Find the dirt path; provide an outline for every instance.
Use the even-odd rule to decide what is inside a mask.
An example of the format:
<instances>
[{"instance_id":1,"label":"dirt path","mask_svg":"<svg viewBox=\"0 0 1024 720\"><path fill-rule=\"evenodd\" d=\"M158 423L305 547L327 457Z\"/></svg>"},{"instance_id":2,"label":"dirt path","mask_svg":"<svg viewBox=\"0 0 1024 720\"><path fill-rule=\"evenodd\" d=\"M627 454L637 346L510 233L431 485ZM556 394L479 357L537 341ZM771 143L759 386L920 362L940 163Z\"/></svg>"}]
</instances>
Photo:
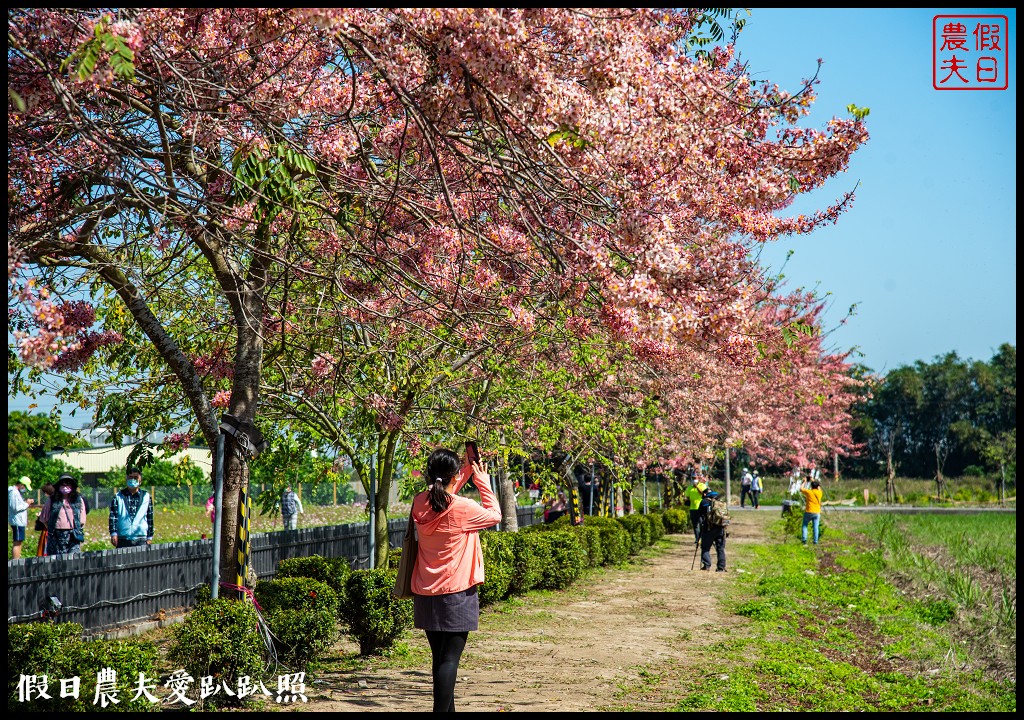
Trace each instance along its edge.
<instances>
[{"instance_id":1,"label":"dirt path","mask_svg":"<svg viewBox=\"0 0 1024 720\"><path fill-rule=\"evenodd\" d=\"M637 689L651 683L642 668L658 669L668 658L685 667L700 667L692 638L702 638L701 627L707 623L739 625L743 619L715 613L716 602L743 567L735 562L737 549L746 544L766 542L765 526L778 515L774 512L736 511L727 548L729 573L691 571L693 547L691 535L667 535L668 551L650 554L638 564L599 572L562 592L542 593L482 610L479 631L471 634L460 668L455 700L458 711L594 711L620 709L629 703L651 710L665 709L664 695L655 686L642 693ZM334 673L322 676L308 687L309 702L286 709L310 712L431 711L429 652L422 631L413 631L407 640L413 652L405 667L382 667L367 671ZM633 689L629 698L616 698L623 688Z\"/></svg>"}]
</instances>

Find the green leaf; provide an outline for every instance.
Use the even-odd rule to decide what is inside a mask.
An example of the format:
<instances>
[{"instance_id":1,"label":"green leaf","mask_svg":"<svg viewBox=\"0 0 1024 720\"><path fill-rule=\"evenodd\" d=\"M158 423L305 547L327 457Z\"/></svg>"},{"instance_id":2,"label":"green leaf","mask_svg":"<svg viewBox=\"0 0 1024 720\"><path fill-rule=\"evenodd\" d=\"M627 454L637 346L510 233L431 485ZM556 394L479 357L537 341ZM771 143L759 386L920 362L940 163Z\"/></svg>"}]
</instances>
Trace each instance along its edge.
<instances>
[{"instance_id":1,"label":"green leaf","mask_svg":"<svg viewBox=\"0 0 1024 720\"><path fill-rule=\"evenodd\" d=\"M857 121L862 120L870 114L870 108L864 107L859 107L852 103L845 108Z\"/></svg>"}]
</instances>

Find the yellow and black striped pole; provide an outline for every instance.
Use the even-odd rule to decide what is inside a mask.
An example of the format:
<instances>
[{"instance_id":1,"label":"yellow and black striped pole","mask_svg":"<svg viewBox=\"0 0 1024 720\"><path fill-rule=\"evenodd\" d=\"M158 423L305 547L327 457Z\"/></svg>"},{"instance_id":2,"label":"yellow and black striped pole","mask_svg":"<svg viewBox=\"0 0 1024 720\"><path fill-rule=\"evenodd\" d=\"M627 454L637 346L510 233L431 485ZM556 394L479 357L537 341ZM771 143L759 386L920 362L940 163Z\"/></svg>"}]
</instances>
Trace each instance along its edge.
<instances>
[{"instance_id":1,"label":"yellow and black striped pole","mask_svg":"<svg viewBox=\"0 0 1024 720\"><path fill-rule=\"evenodd\" d=\"M249 489L244 487L239 508L239 521L238 572L236 584L239 588L245 588L250 552L250 523L251 509Z\"/></svg>"}]
</instances>

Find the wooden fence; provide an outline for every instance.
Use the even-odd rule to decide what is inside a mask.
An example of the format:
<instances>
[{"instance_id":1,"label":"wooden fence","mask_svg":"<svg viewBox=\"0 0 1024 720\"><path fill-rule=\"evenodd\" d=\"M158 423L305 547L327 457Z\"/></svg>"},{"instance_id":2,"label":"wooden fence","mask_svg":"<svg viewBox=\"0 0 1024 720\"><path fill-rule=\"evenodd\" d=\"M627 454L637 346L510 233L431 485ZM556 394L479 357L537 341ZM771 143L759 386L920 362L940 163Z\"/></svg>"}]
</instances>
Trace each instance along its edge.
<instances>
[{"instance_id":1,"label":"wooden fence","mask_svg":"<svg viewBox=\"0 0 1024 720\"><path fill-rule=\"evenodd\" d=\"M200 540L46 557L34 557L8 561L8 624L50 617L56 607L51 598L60 604L57 616L63 621L77 622L87 631L103 630L147 620L165 612L192 605L198 587L209 584L212 567L212 540ZM280 560L315 555L347 558L354 569L368 568L369 564L369 523L363 522L251 535L250 562L259 579L273 578ZM400 547L409 518L388 520L388 536L390 547ZM518 507L519 526L537 523L534 507Z\"/></svg>"}]
</instances>

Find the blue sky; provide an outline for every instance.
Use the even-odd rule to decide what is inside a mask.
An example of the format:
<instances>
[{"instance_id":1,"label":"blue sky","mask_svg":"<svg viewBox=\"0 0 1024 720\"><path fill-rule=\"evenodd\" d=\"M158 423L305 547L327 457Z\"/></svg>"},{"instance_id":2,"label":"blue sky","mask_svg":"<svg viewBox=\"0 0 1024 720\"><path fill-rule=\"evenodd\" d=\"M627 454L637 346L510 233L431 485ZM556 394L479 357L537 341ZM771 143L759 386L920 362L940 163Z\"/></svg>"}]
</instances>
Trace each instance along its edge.
<instances>
[{"instance_id":1,"label":"blue sky","mask_svg":"<svg viewBox=\"0 0 1024 720\"><path fill-rule=\"evenodd\" d=\"M837 223L807 236L781 240L765 249L761 261L779 270L790 249L793 253L784 269L789 288L812 287L829 294L828 345L834 351L857 350L852 359L880 373L955 350L963 359L988 360L1001 343L1016 344L1016 14L1014 9L932 10L753 9L736 44L754 79L769 80L794 93L814 73L818 57L824 60L816 88L818 99L806 124L821 127L833 116L848 117L846 106L851 103L872 110L867 120L871 139L853 158L849 171L795 204L792 212L805 212L828 204L859 183L855 205ZM1002 91L937 91L932 86L932 20L936 14L1006 15L1009 19L1009 88ZM35 411L49 411L54 400L9 399L9 410L25 410L31 401L39 403ZM845 325L838 325L854 303L858 311ZM83 412L64 425L81 427Z\"/></svg>"},{"instance_id":2,"label":"blue sky","mask_svg":"<svg viewBox=\"0 0 1024 720\"><path fill-rule=\"evenodd\" d=\"M845 107L851 103L871 109L867 122L871 140L855 154L848 171L794 206L797 213L829 204L859 182L855 205L835 224L807 236L780 240L762 253L762 262L779 269L789 250L794 251L784 270L790 289L813 286L830 297L828 346L836 350L858 349L853 359L881 373L955 350L963 358L988 361L1001 343L1016 344L1016 9L758 9L753 9L736 44L754 79L767 79L794 93L815 70L818 57L823 59L815 106L805 124L821 128L832 116L849 117ZM1002 91L942 91L932 88L932 19L938 14L1007 15L1009 23L1009 88ZM853 303L858 311L844 326L837 327Z\"/></svg>"}]
</instances>

